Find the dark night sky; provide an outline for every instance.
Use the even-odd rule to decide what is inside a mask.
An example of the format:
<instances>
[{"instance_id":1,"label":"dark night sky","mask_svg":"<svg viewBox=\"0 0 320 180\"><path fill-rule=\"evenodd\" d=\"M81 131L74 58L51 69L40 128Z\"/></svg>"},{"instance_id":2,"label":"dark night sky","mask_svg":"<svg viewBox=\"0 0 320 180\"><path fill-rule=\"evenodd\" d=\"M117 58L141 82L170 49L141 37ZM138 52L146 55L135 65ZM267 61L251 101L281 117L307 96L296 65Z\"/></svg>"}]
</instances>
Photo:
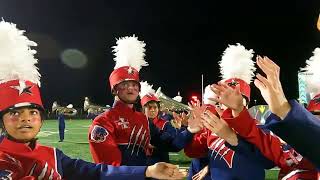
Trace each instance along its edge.
<instances>
[{"instance_id":1,"label":"dark night sky","mask_svg":"<svg viewBox=\"0 0 320 180\"><path fill-rule=\"evenodd\" d=\"M33 0L27 1L1 0L0 5L0 15L7 21L16 23L20 29L26 29L28 37L38 43L38 54L40 71L42 75L42 95L46 106L50 108L52 101L57 100L64 105L72 103L76 106L82 107L84 96L90 96L92 101L98 104L111 104L113 100L108 86L108 77L114 66L111 48L116 42L115 38L134 34L147 44L146 59L151 66L141 69L141 79L153 83L155 88L161 86L164 93L172 97L180 90L186 101L192 94L201 92L201 73L205 77L204 81L205 85L220 80L219 75L218 63L222 53L229 44L239 43L261 55L267 55L282 67L282 80L287 98L298 98L297 75L298 67L304 66L305 60L311 56L314 48L320 45L320 33L316 28L316 23L320 10L320 0L282 1L223 1L173 1L154 1L150 0L138 1L130 0L124 1L104 0L78 1L56 0ZM60 54L64 50L69 48L78 49L87 56L88 62L86 67L79 69L72 69L61 62ZM253 99L257 99L259 103L263 103L260 96L255 88L253 88Z\"/></svg>"}]
</instances>

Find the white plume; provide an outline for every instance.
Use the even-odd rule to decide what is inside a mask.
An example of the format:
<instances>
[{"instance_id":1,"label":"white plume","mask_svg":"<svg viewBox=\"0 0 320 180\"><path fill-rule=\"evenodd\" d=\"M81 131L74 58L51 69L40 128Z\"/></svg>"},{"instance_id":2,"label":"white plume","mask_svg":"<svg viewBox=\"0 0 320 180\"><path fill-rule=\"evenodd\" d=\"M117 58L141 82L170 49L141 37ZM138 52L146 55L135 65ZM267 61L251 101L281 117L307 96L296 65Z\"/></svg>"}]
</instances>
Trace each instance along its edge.
<instances>
[{"instance_id":1,"label":"white plume","mask_svg":"<svg viewBox=\"0 0 320 180\"><path fill-rule=\"evenodd\" d=\"M34 65L39 62L34 56L36 53L36 51L30 48L33 46L37 46L37 44L27 38L24 34L25 31L17 29L15 24L3 21L0 22L0 84L12 80L22 80L26 81L27 80L39 85L40 87L40 74L37 67Z\"/></svg>"},{"instance_id":2,"label":"white plume","mask_svg":"<svg viewBox=\"0 0 320 180\"><path fill-rule=\"evenodd\" d=\"M141 81L143 82L140 82L141 87L140 96L141 98L145 96L146 95L155 95L155 91L152 87L154 86L147 83L149 82L145 81Z\"/></svg>"},{"instance_id":3,"label":"white plume","mask_svg":"<svg viewBox=\"0 0 320 180\"><path fill-rule=\"evenodd\" d=\"M114 69L125 66L129 66L134 68L138 71L140 71L141 67L144 66L148 66L148 63L144 60L145 54L145 48L146 44L142 41L139 41L138 38L133 35L134 36L128 37L129 36L123 37L118 39L116 43L117 45L113 47L113 51L115 56L114 60L116 63Z\"/></svg>"},{"instance_id":4,"label":"white plume","mask_svg":"<svg viewBox=\"0 0 320 180\"><path fill-rule=\"evenodd\" d=\"M204 104L209 104L214 105L217 103L214 101L209 99L209 98L216 97L216 94L211 90L210 85L207 85L205 88L205 90L203 96Z\"/></svg>"},{"instance_id":5,"label":"white plume","mask_svg":"<svg viewBox=\"0 0 320 180\"><path fill-rule=\"evenodd\" d=\"M303 68L300 69L305 72L307 74L306 79L307 91L310 93L311 97L312 98L320 92L320 69L319 71L320 65L320 48L315 48L315 50L313 52L313 56L312 56L307 60L306 61L306 66Z\"/></svg>"},{"instance_id":6,"label":"white plume","mask_svg":"<svg viewBox=\"0 0 320 180\"><path fill-rule=\"evenodd\" d=\"M69 108L73 108L73 104L69 104L65 107Z\"/></svg>"},{"instance_id":7,"label":"white plume","mask_svg":"<svg viewBox=\"0 0 320 180\"><path fill-rule=\"evenodd\" d=\"M155 93L155 96L159 98L159 97L163 95L162 90L161 92L161 87L158 87L158 88Z\"/></svg>"},{"instance_id":8,"label":"white plume","mask_svg":"<svg viewBox=\"0 0 320 180\"><path fill-rule=\"evenodd\" d=\"M250 84L254 75L254 71L257 69L254 67L254 63L252 60L254 51L252 49L248 50L244 49L246 48L237 42L237 45L229 45L229 46L223 53L221 61L219 62L221 75L222 79L238 78L243 80L249 84Z\"/></svg>"},{"instance_id":9,"label":"white plume","mask_svg":"<svg viewBox=\"0 0 320 180\"><path fill-rule=\"evenodd\" d=\"M182 97L180 96L180 92L178 92L178 95L172 98L174 100L178 102L182 102Z\"/></svg>"}]
</instances>

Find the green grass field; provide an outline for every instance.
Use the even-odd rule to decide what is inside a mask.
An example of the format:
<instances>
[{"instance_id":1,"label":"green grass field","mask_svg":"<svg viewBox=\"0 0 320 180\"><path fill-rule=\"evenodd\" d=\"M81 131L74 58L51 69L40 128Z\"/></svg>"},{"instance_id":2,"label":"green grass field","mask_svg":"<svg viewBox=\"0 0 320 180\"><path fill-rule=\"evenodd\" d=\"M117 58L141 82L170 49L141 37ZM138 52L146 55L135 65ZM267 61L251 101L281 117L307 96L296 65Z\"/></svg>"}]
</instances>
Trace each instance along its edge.
<instances>
[{"instance_id":1,"label":"green grass field","mask_svg":"<svg viewBox=\"0 0 320 180\"><path fill-rule=\"evenodd\" d=\"M87 161L92 162L92 160L87 139L88 128L91 123L91 120L77 120L73 119L71 120L66 120L66 124L65 141L63 142L59 142L58 124L56 120L45 120L44 124L38 136L39 140L40 140L41 144L55 147L63 151L67 155L74 158L80 158ZM178 164L182 167L188 167L190 162L190 158L186 157L183 152L178 153L170 153L170 159L173 164ZM278 172L277 170L266 171L266 180L276 180Z\"/></svg>"}]
</instances>

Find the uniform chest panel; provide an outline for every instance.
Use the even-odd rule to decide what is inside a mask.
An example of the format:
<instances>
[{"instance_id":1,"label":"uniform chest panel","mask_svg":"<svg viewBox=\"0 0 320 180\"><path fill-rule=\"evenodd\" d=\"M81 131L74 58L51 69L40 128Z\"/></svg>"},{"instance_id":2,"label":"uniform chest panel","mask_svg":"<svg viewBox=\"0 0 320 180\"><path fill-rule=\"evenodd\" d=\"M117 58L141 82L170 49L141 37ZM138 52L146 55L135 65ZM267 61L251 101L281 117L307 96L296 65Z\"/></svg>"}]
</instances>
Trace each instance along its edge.
<instances>
[{"instance_id":1,"label":"uniform chest panel","mask_svg":"<svg viewBox=\"0 0 320 180\"><path fill-rule=\"evenodd\" d=\"M149 125L147 119L143 116L132 113L133 114L129 114L121 115L117 116L114 121L115 128L116 140L118 144L138 144L143 146L146 140L149 139Z\"/></svg>"},{"instance_id":2,"label":"uniform chest panel","mask_svg":"<svg viewBox=\"0 0 320 180\"><path fill-rule=\"evenodd\" d=\"M17 153L13 152L6 152L8 153L2 155L1 159L5 158L11 162L16 164L22 168L20 169L23 169L25 176L32 176L37 178L38 179L61 179L61 175L57 172L56 161L55 153L54 149L40 147L40 148L37 149L31 152L21 152Z\"/></svg>"}]
</instances>

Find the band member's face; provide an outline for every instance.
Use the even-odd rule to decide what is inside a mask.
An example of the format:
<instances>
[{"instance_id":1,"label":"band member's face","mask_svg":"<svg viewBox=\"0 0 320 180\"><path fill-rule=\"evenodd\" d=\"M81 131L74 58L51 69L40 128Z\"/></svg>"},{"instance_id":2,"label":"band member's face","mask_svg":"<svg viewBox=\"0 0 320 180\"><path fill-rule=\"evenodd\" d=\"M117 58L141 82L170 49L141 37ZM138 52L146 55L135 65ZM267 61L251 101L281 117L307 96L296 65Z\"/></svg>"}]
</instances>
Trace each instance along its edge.
<instances>
[{"instance_id":1,"label":"band member's face","mask_svg":"<svg viewBox=\"0 0 320 180\"><path fill-rule=\"evenodd\" d=\"M156 102L150 102L146 104L145 107L145 113L147 117L152 119L156 118L159 112L159 110L158 106Z\"/></svg>"},{"instance_id":2,"label":"band member's face","mask_svg":"<svg viewBox=\"0 0 320 180\"><path fill-rule=\"evenodd\" d=\"M3 115L3 120L4 126L8 134L17 140L24 142L27 142L32 139L35 138L38 133L39 132L42 125L41 115L39 110L38 109L30 108L18 108L20 109L11 110Z\"/></svg>"},{"instance_id":3,"label":"band member's face","mask_svg":"<svg viewBox=\"0 0 320 180\"><path fill-rule=\"evenodd\" d=\"M117 96L118 94L119 98L127 102L135 102L139 94L140 88L139 83L135 81L126 81L122 82L116 86Z\"/></svg>"}]
</instances>

